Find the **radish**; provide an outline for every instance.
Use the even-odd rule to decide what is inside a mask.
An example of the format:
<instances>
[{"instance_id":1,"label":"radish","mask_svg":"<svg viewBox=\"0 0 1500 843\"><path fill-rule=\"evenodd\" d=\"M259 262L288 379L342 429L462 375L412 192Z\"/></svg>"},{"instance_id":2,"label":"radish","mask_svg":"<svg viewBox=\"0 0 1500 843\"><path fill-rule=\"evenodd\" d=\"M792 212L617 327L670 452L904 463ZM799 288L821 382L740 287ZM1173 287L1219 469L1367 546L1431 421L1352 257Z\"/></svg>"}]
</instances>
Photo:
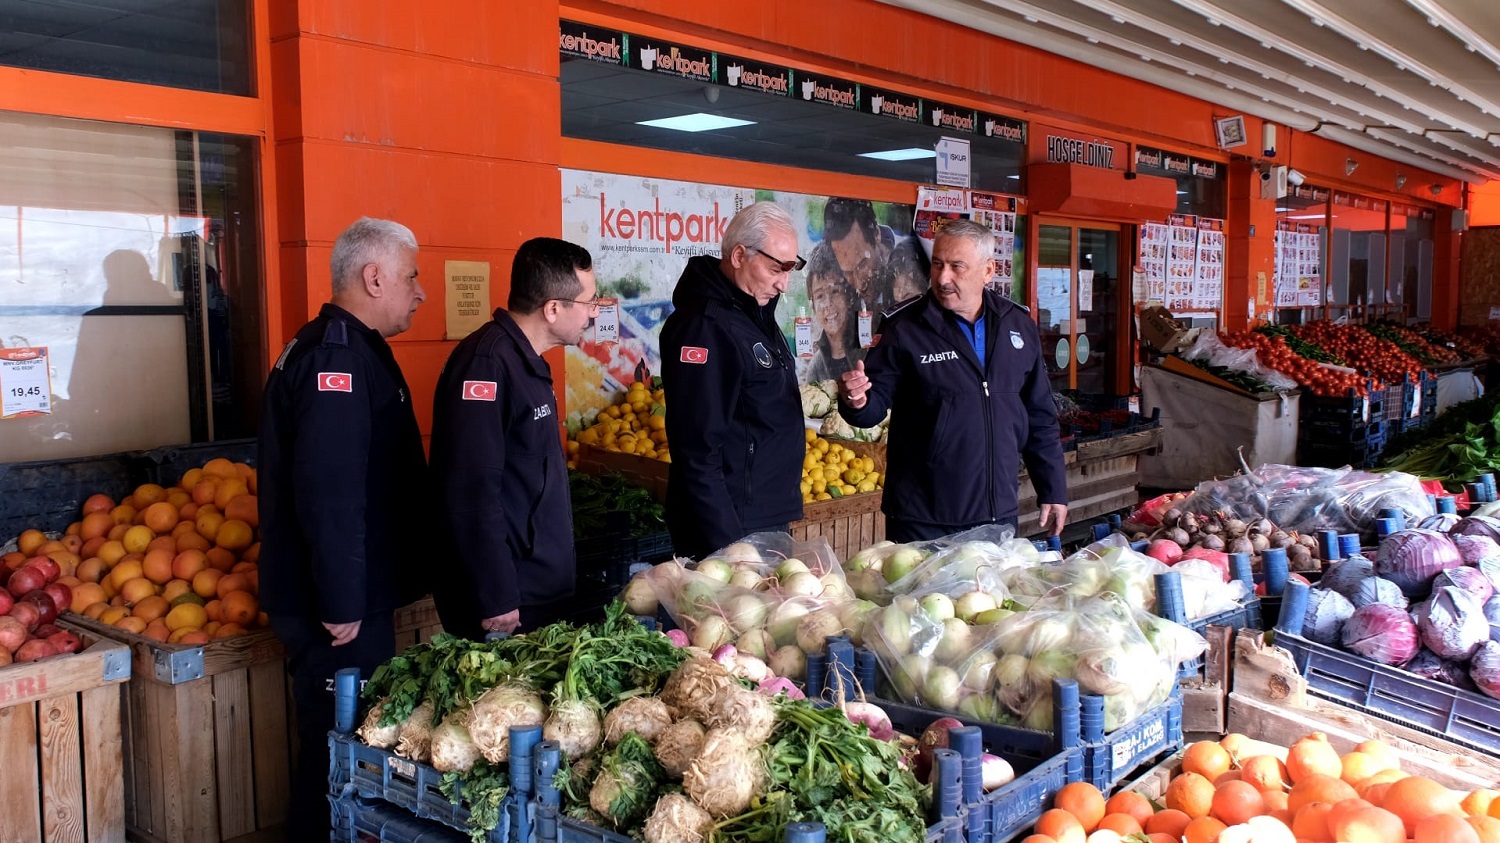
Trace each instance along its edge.
<instances>
[{"instance_id":1,"label":"radish","mask_svg":"<svg viewBox=\"0 0 1500 843\"><path fill-rule=\"evenodd\" d=\"M665 632L664 635L676 646L683 648L690 646L690 639L686 632L680 629L673 629Z\"/></svg>"},{"instance_id":2,"label":"radish","mask_svg":"<svg viewBox=\"0 0 1500 843\"><path fill-rule=\"evenodd\" d=\"M1015 780L1015 773L1011 764L1004 759L986 752L982 757L982 787L985 792L993 791Z\"/></svg>"},{"instance_id":3,"label":"radish","mask_svg":"<svg viewBox=\"0 0 1500 843\"><path fill-rule=\"evenodd\" d=\"M889 741L895 738L895 730L887 713L878 706L865 702L849 702L844 704L843 710L847 718L853 723L866 725L871 737L883 741Z\"/></svg>"},{"instance_id":4,"label":"radish","mask_svg":"<svg viewBox=\"0 0 1500 843\"><path fill-rule=\"evenodd\" d=\"M805 694L787 677L773 676L759 683L756 690L760 693L773 697L784 693L788 699L805 699Z\"/></svg>"}]
</instances>

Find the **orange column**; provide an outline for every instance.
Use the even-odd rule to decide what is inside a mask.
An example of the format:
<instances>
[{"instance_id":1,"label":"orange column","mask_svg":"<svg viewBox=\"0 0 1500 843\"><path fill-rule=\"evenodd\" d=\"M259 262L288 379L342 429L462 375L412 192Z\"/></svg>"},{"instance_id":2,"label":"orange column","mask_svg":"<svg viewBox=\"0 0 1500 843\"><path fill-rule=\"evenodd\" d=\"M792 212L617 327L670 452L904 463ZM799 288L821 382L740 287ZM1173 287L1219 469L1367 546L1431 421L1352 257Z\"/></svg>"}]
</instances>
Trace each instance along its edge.
<instances>
[{"instance_id":1,"label":"orange column","mask_svg":"<svg viewBox=\"0 0 1500 843\"><path fill-rule=\"evenodd\" d=\"M1230 163L1227 183L1229 232L1227 245L1223 329L1241 330L1254 324L1271 311L1274 300L1274 235L1276 220L1275 199L1261 199L1261 176L1248 160L1236 159Z\"/></svg>"},{"instance_id":2,"label":"orange column","mask_svg":"<svg viewBox=\"0 0 1500 843\"><path fill-rule=\"evenodd\" d=\"M412 228L420 244L419 274L428 296L410 330L391 343L414 393L423 432L430 430L431 397L436 378L454 342L445 339L444 265L449 259L490 262L492 306L505 306L513 251L527 238L559 235L561 204L557 31L558 3L552 0L497 4L491 0L449 0L439 13L420 4L380 0L352 3L335 0L290 0L272 4L272 81L274 93L283 320L270 328L272 347L278 347L329 298L328 262L336 235L359 216L392 218ZM551 362L560 384L563 364L559 353Z\"/></svg>"},{"instance_id":3,"label":"orange column","mask_svg":"<svg viewBox=\"0 0 1500 843\"><path fill-rule=\"evenodd\" d=\"M1460 289L1462 234L1453 230L1455 209L1444 207L1437 210L1433 233L1434 249L1431 318L1433 326L1441 330L1452 330L1458 326Z\"/></svg>"}]
</instances>

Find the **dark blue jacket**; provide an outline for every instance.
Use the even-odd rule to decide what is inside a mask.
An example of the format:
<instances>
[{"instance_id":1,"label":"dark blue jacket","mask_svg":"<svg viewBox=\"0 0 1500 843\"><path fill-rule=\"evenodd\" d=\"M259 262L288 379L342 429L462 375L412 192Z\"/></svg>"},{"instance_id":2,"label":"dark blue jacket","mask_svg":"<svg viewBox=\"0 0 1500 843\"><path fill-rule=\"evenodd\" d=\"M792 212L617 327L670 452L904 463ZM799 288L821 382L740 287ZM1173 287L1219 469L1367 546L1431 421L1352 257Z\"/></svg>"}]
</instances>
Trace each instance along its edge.
<instances>
[{"instance_id":1,"label":"dark blue jacket","mask_svg":"<svg viewBox=\"0 0 1500 843\"><path fill-rule=\"evenodd\" d=\"M508 312L498 308L491 320L457 344L439 377L434 400L432 467L454 552L435 597L445 626L460 634L477 634L478 621L527 606L542 606L571 596L575 586L575 558L568 482L550 366L534 349Z\"/></svg>"},{"instance_id":2,"label":"dark blue jacket","mask_svg":"<svg viewBox=\"0 0 1500 843\"><path fill-rule=\"evenodd\" d=\"M269 614L295 616L323 623L347 623L393 609L421 595L412 587L429 523L422 509L430 499L426 463L410 392L386 339L341 308L326 303L317 318L300 329L271 370L265 390L258 451L261 604Z\"/></svg>"},{"instance_id":3,"label":"dark blue jacket","mask_svg":"<svg viewBox=\"0 0 1500 843\"><path fill-rule=\"evenodd\" d=\"M691 258L673 294L674 311L664 323L660 337L663 382L670 410L665 414L671 457L666 507L668 524L677 554L698 558L742 538L750 529L784 524L802 518L800 479L805 450L804 427L794 359L774 316L778 297L761 307L722 272L717 258L699 256Z\"/></svg>"},{"instance_id":4,"label":"dark blue jacket","mask_svg":"<svg viewBox=\"0 0 1500 843\"><path fill-rule=\"evenodd\" d=\"M840 401L840 415L853 426L868 427L878 423L890 409L885 493L882 508L887 515L928 524L959 527L1016 518L1019 464L1023 457L1041 503L1067 503L1067 488L1057 419L1037 328L1025 309L986 290L984 304L988 353L984 367L952 314L944 310L929 292L887 312L877 340L865 358L865 370L872 383L865 406L858 411Z\"/></svg>"}]
</instances>

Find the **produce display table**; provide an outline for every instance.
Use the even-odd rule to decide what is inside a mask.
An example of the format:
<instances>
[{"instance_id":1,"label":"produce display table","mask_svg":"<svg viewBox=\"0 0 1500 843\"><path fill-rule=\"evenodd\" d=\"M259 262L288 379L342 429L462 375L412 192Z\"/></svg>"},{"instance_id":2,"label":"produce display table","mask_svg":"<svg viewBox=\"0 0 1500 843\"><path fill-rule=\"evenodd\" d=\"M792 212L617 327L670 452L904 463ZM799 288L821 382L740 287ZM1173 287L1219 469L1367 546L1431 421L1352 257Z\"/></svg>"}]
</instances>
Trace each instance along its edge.
<instances>
[{"instance_id":1,"label":"produce display table","mask_svg":"<svg viewBox=\"0 0 1500 843\"><path fill-rule=\"evenodd\" d=\"M1070 524L1079 522L1138 504L1139 465L1142 457L1155 452L1161 447L1163 431L1160 427L1080 444L1075 451L1065 452ZM1035 490L1027 473L1023 468L1018 493L1020 508L1019 535L1033 535L1039 531L1039 515Z\"/></svg>"},{"instance_id":2,"label":"produce display table","mask_svg":"<svg viewBox=\"0 0 1500 843\"><path fill-rule=\"evenodd\" d=\"M132 673L128 648L65 621L58 625L80 637L85 647L78 653L0 668L0 765L6 785L0 791L0 828L6 841L124 841L126 830L121 752L121 691Z\"/></svg>"},{"instance_id":3,"label":"produce display table","mask_svg":"<svg viewBox=\"0 0 1500 843\"><path fill-rule=\"evenodd\" d=\"M1241 448L1245 464L1295 464L1298 436L1300 393L1251 395L1211 384L1198 376L1148 365L1141 372L1141 406L1144 412L1159 407L1163 430L1174 434L1165 438L1159 452L1140 460L1140 483L1150 488L1191 489L1205 478L1231 475L1241 469Z\"/></svg>"}]
</instances>

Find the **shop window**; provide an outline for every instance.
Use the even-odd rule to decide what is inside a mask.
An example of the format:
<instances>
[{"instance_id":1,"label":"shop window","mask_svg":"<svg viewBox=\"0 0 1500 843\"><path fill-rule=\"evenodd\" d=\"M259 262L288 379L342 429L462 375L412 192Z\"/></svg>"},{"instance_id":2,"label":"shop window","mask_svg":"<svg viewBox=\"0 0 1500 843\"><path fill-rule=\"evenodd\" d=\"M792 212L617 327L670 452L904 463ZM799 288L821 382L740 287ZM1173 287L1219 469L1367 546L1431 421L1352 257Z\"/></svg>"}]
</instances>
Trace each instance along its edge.
<instances>
[{"instance_id":1,"label":"shop window","mask_svg":"<svg viewBox=\"0 0 1500 843\"><path fill-rule=\"evenodd\" d=\"M261 250L253 139L0 112L0 204L0 348L41 347L48 349L52 411L49 415L0 419L0 461L56 458L253 435L265 361Z\"/></svg>"},{"instance_id":2,"label":"shop window","mask_svg":"<svg viewBox=\"0 0 1500 843\"><path fill-rule=\"evenodd\" d=\"M1222 176L1226 168L1220 165L1217 169L1221 176L1214 178L1180 176L1176 178L1178 203L1175 213L1202 216L1218 219L1226 219L1226 179Z\"/></svg>"},{"instance_id":3,"label":"shop window","mask_svg":"<svg viewBox=\"0 0 1500 843\"><path fill-rule=\"evenodd\" d=\"M1383 310L1387 291L1387 202L1335 192L1331 208L1330 233L1328 248L1329 304L1331 314L1336 317L1343 311L1361 317Z\"/></svg>"},{"instance_id":4,"label":"shop window","mask_svg":"<svg viewBox=\"0 0 1500 843\"><path fill-rule=\"evenodd\" d=\"M142 3L137 0L94 0L84 3L67 0L28 0L0 4L0 64L23 68L227 94L252 95L251 30L248 0L177 0L165 3Z\"/></svg>"},{"instance_id":5,"label":"shop window","mask_svg":"<svg viewBox=\"0 0 1500 843\"><path fill-rule=\"evenodd\" d=\"M1284 243L1278 234L1275 276L1277 302L1276 323L1289 325L1302 324L1318 317L1322 307L1328 304L1326 277L1331 264L1325 260L1330 248L1328 218L1330 190L1304 184L1278 200L1276 208L1278 223L1291 237ZM1291 301L1301 301L1297 307L1280 304L1288 295Z\"/></svg>"},{"instance_id":6,"label":"shop window","mask_svg":"<svg viewBox=\"0 0 1500 843\"><path fill-rule=\"evenodd\" d=\"M959 136L971 140L971 179L975 189L1014 194L1022 193L1023 143L935 127L929 108L918 108L928 120L909 122L855 108L841 108L822 103L572 57L564 54L561 61L562 134L566 137L917 183L932 183L935 179L934 147L943 136ZM689 115L736 121L725 128L700 129L698 123L675 129L641 124ZM923 157L889 160L866 155L898 151ZM719 55L719 65L728 66L729 58Z\"/></svg>"}]
</instances>

